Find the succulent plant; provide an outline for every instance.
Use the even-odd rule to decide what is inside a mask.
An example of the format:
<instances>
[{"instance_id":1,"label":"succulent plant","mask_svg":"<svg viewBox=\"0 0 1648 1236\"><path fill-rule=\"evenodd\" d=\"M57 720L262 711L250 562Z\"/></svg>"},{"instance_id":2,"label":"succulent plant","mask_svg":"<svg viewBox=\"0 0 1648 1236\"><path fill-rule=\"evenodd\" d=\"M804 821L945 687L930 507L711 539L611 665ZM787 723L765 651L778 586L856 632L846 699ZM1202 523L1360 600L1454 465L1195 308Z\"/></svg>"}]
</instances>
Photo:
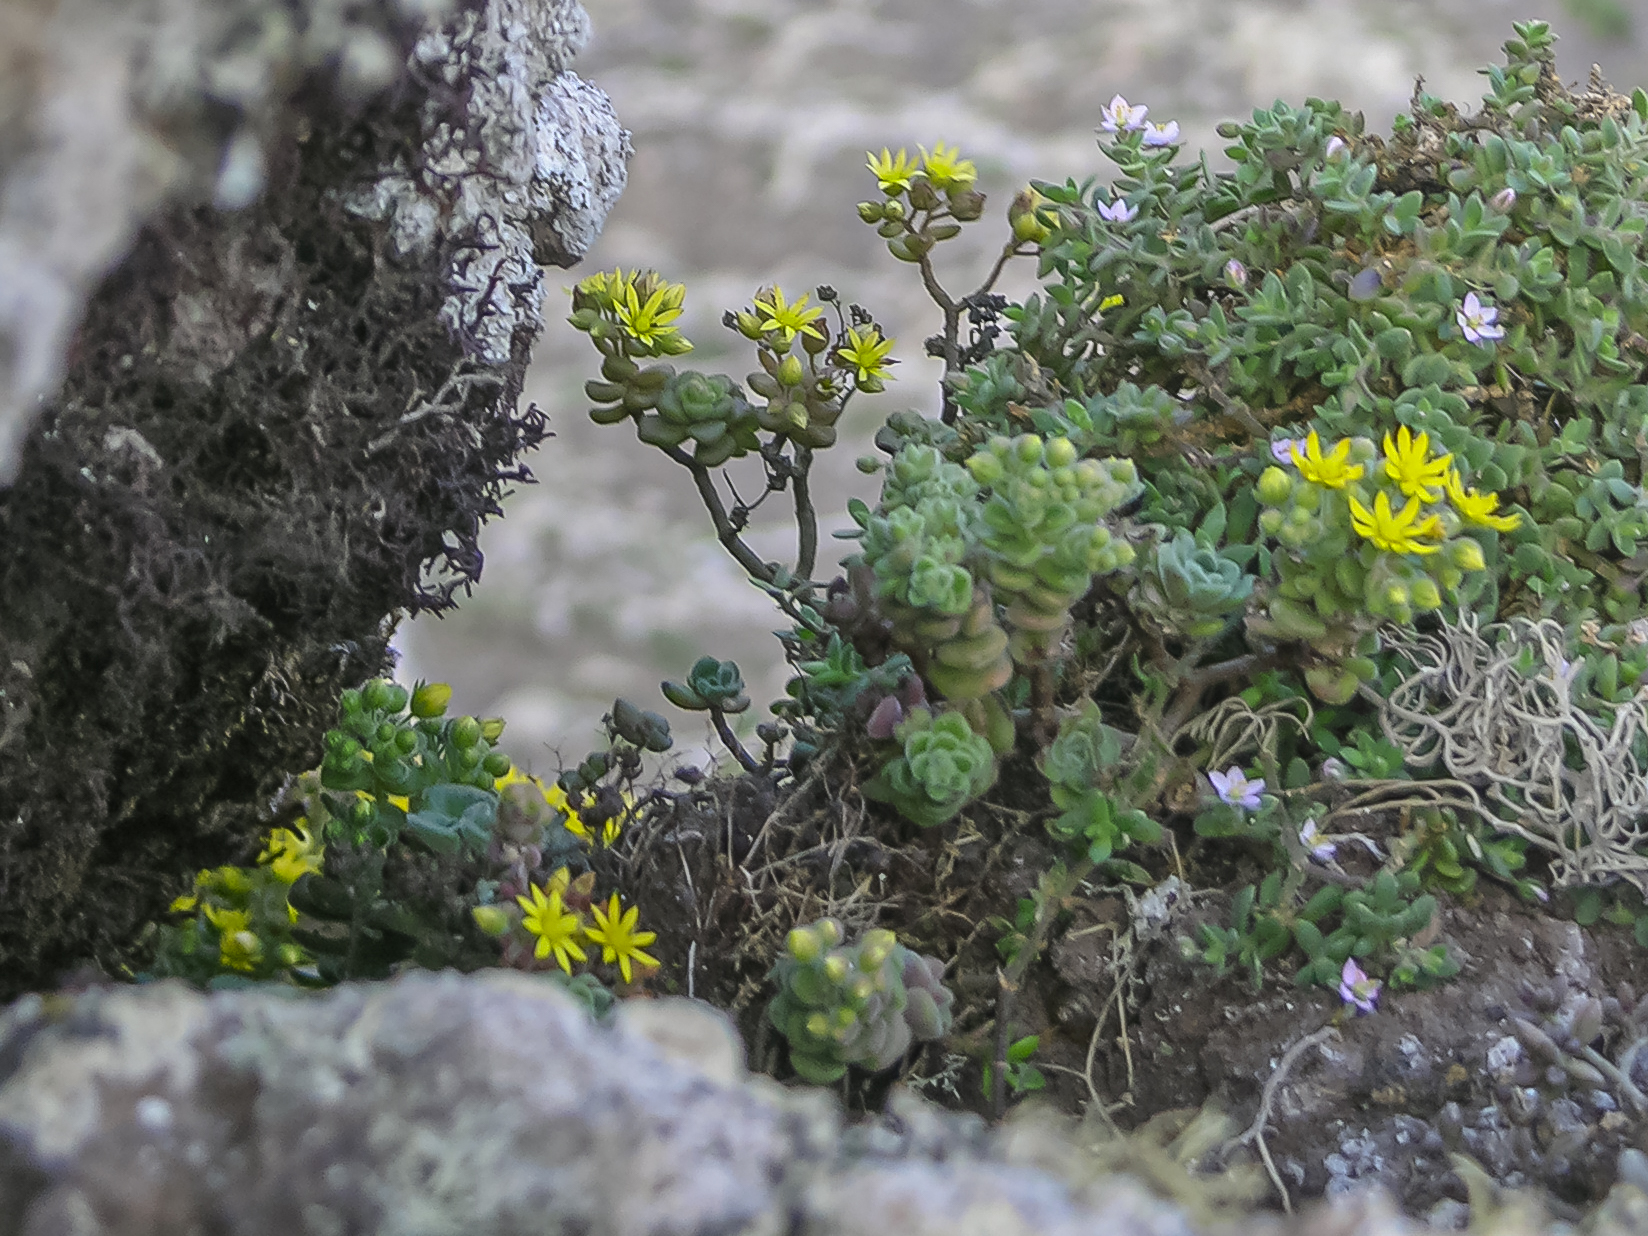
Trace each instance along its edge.
<instances>
[{"instance_id":1,"label":"succulent plant","mask_svg":"<svg viewBox=\"0 0 1648 1236\"><path fill-rule=\"evenodd\" d=\"M656 414L640 416L636 429L640 440L659 447L676 447L690 439L694 444L694 461L705 467L714 467L759 448L755 415L730 377L689 371L670 377L657 395Z\"/></svg>"},{"instance_id":2,"label":"succulent plant","mask_svg":"<svg viewBox=\"0 0 1648 1236\"><path fill-rule=\"evenodd\" d=\"M896 1064L913 1042L939 1040L950 1030L952 995L942 984L943 964L900 945L891 931L870 929L853 945L845 946L843 926L831 917L789 932L784 950L770 974L780 989L767 1008L768 1019L789 1043L791 1065L804 1080L823 1085L839 1080L851 1065L877 1072Z\"/></svg>"},{"instance_id":3,"label":"succulent plant","mask_svg":"<svg viewBox=\"0 0 1648 1236\"><path fill-rule=\"evenodd\" d=\"M1219 633L1231 613L1242 608L1253 592L1254 579L1236 562L1213 549L1200 546L1188 530L1180 529L1173 538L1158 545L1148 573L1141 581L1141 601L1164 626L1177 633L1194 639Z\"/></svg>"},{"instance_id":4,"label":"succulent plant","mask_svg":"<svg viewBox=\"0 0 1648 1236\"><path fill-rule=\"evenodd\" d=\"M663 694L674 705L688 711L705 711L713 709L734 714L745 711L750 703L738 665L732 661L721 661L707 655L696 661L689 672L687 684L665 681L662 685Z\"/></svg>"},{"instance_id":5,"label":"succulent plant","mask_svg":"<svg viewBox=\"0 0 1648 1236\"><path fill-rule=\"evenodd\" d=\"M994 752L988 739L977 734L959 711L936 714L925 708L914 708L894 732L902 748L862 789L867 797L893 805L903 816L922 827L933 827L952 818L993 784L997 772Z\"/></svg>"}]
</instances>

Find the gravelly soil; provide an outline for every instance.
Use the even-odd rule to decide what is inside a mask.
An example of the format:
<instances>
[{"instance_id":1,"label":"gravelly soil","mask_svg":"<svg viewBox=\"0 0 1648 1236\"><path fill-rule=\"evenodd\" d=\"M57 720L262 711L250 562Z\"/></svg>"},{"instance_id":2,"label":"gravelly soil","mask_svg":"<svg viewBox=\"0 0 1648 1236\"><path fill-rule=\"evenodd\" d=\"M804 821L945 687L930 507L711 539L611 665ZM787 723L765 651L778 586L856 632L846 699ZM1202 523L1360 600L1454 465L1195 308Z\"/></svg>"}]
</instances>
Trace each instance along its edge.
<instances>
[{"instance_id":1,"label":"gravelly soil","mask_svg":"<svg viewBox=\"0 0 1648 1236\"><path fill-rule=\"evenodd\" d=\"M852 209L869 188L864 149L952 141L977 161L993 206L948 258L956 287L977 276L1001 237L1000 213L1022 182L1102 171L1091 133L1103 103L1117 91L1182 124L1190 150L1216 147L1215 124L1277 98L1341 97L1382 131L1422 74L1433 92L1464 102L1480 95L1475 69L1497 59L1512 20L1529 15L1523 0L587 0L597 35L578 69L608 89L636 141L629 186L587 268L652 265L689 285L686 333L698 342L697 366L743 374L751 363L718 319L772 278L792 293L826 281L874 311L901 341L899 383L844 421L844 443L820 461L825 530L842 526L847 495L875 496L852 466L882 416L902 406L936 410L935 367L918 353L934 322L908 269L891 260ZM450 680L458 709L509 718L508 750L541 770L583 755L615 694L663 708L656 684L706 652L739 659L758 703L778 697L785 677L770 632L779 617L716 546L684 474L623 430L589 423L579 386L593 371L586 341L557 319L542 343L527 394L549 412L557 435L532 463L543 484L521 492L482 541L488 557L483 585L453 618L415 622L402 632L403 674ZM1631 0L1621 11L1631 32L1605 38L1560 12L1563 75L1581 78L1595 60L1622 89L1648 80L1648 0ZM793 553L793 530L777 522L751 538L769 558ZM684 745L708 741L700 721L674 713Z\"/></svg>"}]
</instances>

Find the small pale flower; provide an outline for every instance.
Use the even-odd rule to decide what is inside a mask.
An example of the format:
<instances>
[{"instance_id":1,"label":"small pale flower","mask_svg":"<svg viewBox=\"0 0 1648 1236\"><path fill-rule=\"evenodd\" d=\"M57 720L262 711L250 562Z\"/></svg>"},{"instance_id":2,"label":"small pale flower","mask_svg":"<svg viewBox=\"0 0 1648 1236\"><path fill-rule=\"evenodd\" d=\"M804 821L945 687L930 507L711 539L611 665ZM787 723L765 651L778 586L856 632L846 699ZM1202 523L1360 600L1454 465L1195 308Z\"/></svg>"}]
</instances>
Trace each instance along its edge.
<instances>
[{"instance_id":1,"label":"small pale flower","mask_svg":"<svg viewBox=\"0 0 1648 1236\"><path fill-rule=\"evenodd\" d=\"M1328 781L1343 781L1348 779L1350 775L1350 770L1347 764L1336 757L1330 756L1323 760L1320 771L1322 779Z\"/></svg>"},{"instance_id":2,"label":"small pale flower","mask_svg":"<svg viewBox=\"0 0 1648 1236\"><path fill-rule=\"evenodd\" d=\"M1346 142L1338 135L1331 136L1325 147L1323 157L1325 162L1330 162L1348 153L1349 148Z\"/></svg>"},{"instance_id":3,"label":"small pale flower","mask_svg":"<svg viewBox=\"0 0 1648 1236\"><path fill-rule=\"evenodd\" d=\"M1509 213L1515 206L1517 199L1517 195L1514 189L1506 187L1493 195L1489 202L1493 209L1502 214Z\"/></svg>"},{"instance_id":4,"label":"small pale flower","mask_svg":"<svg viewBox=\"0 0 1648 1236\"><path fill-rule=\"evenodd\" d=\"M1170 121L1164 124L1150 122L1145 125L1142 145L1146 147L1164 147L1177 144L1180 139L1180 128L1177 121Z\"/></svg>"},{"instance_id":5,"label":"small pale flower","mask_svg":"<svg viewBox=\"0 0 1648 1236\"><path fill-rule=\"evenodd\" d=\"M1105 132L1136 131L1144 127L1148 107L1144 105L1130 106L1124 97L1117 93L1101 112L1100 128Z\"/></svg>"},{"instance_id":6,"label":"small pale flower","mask_svg":"<svg viewBox=\"0 0 1648 1236\"><path fill-rule=\"evenodd\" d=\"M1235 288L1245 287L1248 275L1245 265L1233 257L1225 264L1224 275L1227 282Z\"/></svg>"},{"instance_id":7,"label":"small pale flower","mask_svg":"<svg viewBox=\"0 0 1648 1236\"><path fill-rule=\"evenodd\" d=\"M1472 343L1481 344L1497 341L1504 336L1504 328L1497 324L1498 308L1482 304L1474 291L1465 296L1462 306L1456 313L1458 324L1466 339Z\"/></svg>"},{"instance_id":8,"label":"small pale flower","mask_svg":"<svg viewBox=\"0 0 1648 1236\"><path fill-rule=\"evenodd\" d=\"M1308 447L1308 438L1293 439L1284 438L1271 442L1270 450L1273 457L1279 464L1293 466L1295 453L1303 455Z\"/></svg>"},{"instance_id":9,"label":"small pale flower","mask_svg":"<svg viewBox=\"0 0 1648 1236\"><path fill-rule=\"evenodd\" d=\"M1370 267L1361 271L1351 279L1347 289L1347 294L1351 300L1360 302L1373 299L1383 290L1383 281L1380 271L1375 267Z\"/></svg>"},{"instance_id":10,"label":"small pale flower","mask_svg":"<svg viewBox=\"0 0 1648 1236\"><path fill-rule=\"evenodd\" d=\"M1256 810L1261 804L1261 797L1267 785L1262 778L1250 781L1239 767L1233 766L1225 772L1211 771L1208 775L1216 794L1223 803L1249 810Z\"/></svg>"},{"instance_id":11,"label":"small pale flower","mask_svg":"<svg viewBox=\"0 0 1648 1236\"><path fill-rule=\"evenodd\" d=\"M1343 1002L1354 1007L1359 1015L1370 1014L1376 1010L1382 986L1381 982L1370 978L1353 959L1347 958L1342 969L1339 993Z\"/></svg>"},{"instance_id":12,"label":"small pale flower","mask_svg":"<svg viewBox=\"0 0 1648 1236\"><path fill-rule=\"evenodd\" d=\"M1118 198L1114 201L1109 203L1101 203L1096 206L1097 212L1101 218L1113 223L1124 223L1132 221L1138 215L1138 207L1130 206L1124 199Z\"/></svg>"},{"instance_id":13,"label":"small pale flower","mask_svg":"<svg viewBox=\"0 0 1648 1236\"><path fill-rule=\"evenodd\" d=\"M1336 853L1336 844L1324 838L1318 829L1317 823L1313 818L1307 821L1298 833L1301 844L1314 860L1324 864L1331 861Z\"/></svg>"}]
</instances>

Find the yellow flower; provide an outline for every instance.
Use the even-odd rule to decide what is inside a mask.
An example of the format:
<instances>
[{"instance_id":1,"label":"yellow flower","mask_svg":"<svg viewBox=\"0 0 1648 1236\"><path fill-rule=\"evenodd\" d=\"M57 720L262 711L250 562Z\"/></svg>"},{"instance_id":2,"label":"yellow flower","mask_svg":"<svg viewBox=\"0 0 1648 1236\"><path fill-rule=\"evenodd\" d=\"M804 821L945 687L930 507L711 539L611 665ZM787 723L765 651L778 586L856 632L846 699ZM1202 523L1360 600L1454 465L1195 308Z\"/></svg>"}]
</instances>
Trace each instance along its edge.
<instances>
[{"instance_id":1,"label":"yellow flower","mask_svg":"<svg viewBox=\"0 0 1648 1236\"><path fill-rule=\"evenodd\" d=\"M534 953L538 959L547 958L553 953L557 963L566 973L571 974L571 961L585 962L588 957L575 940L583 926L579 916L565 910L560 889L553 889L547 894L536 884L530 886L531 896L521 895L515 900L527 912L522 923L537 938Z\"/></svg>"},{"instance_id":2,"label":"yellow flower","mask_svg":"<svg viewBox=\"0 0 1648 1236\"><path fill-rule=\"evenodd\" d=\"M602 946L602 961L609 963L616 961L626 983L632 982L632 962L651 968L657 968L660 963L642 950L642 946L652 943L657 938L655 932L634 930L638 917L638 910L635 906L621 913L619 897L615 892L611 896L605 912L599 905L591 908L598 926L586 930L587 939Z\"/></svg>"},{"instance_id":3,"label":"yellow flower","mask_svg":"<svg viewBox=\"0 0 1648 1236\"><path fill-rule=\"evenodd\" d=\"M205 912L207 919L220 932L220 965L244 972L255 970L262 958L262 942L250 929L249 912L207 906Z\"/></svg>"},{"instance_id":4,"label":"yellow flower","mask_svg":"<svg viewBox=\"0 0 1648 1236\"><path fill-rule=\"evenodd\" d=\"M1385 473L1406 496L1425 502L1436 502L1440 496L1438 491L1444 484L1452 457L1450 453L1430 460L1428 434L1422 432L1414 436L1408 427L1401 426L1394 441L1388 432L1384 437Z\"/></svg>"},{"instance_id":5,"label":"yellow flower","mask_svg":"<svg viewBox=\"0 0 1648 1236\"><path fill-rule=\"evenodd\" d=\"M810 324L822 316L824 310L818 307L806 308L809 294L804 294L792 303L787 303L780 288L774 285L767 300L756 298L754 308L767 316L759 324L759 330L780 332L787 347L799 333L822 341L825 336Z\"/></svg>"},{"instance_id":6,"label":"yellow flower","mask_svg":"<svg viewBox=\"0 0 1648 1236\"><path fill-rule=\"evenodd\" d=\"M1504 532L1513 530L1520 525L1520 514L1514 513L1504 516L1492 514L1499 504L1499 494L1479 494L1475 488L1465 489L1458 470L1449 470L1444 483L1449 498L1457 511L1467 522Z\"/></svg>"},{"instance_id":7,"label":"yellow flower","mask_svg":"<svg viewBox=\"0 0 1648 1236\"><path fill-rule=\"evenodd\" d=\"M879 383L887 378L887 367L891 362L887 359L894 345L895 340L882 338L877 327L869 326L861 330L855 327L847 330L847 341L836 350L838 358L856 370L860 384L872 382Z\"/></svg>"},{"instance_id":8,"label":"yellow flower","mask_svg":"<svg viewBox=\"0 0 1648 1236\"><path fill-rule=\"evenodd\" d=\"M1352 495L1349 499L1352 521L1356 532L1380 549L1398 553L1430 554L1438 551L1440 545L1420 539L1441 536L1440 520L1434 515L1419 519L1420 500L1412 496L1401 511L1393 514L1387 494L1382 491L1377 494L1371 512Z\"/></svg>"},{"instance_id":9,"label":"yellow flower","mask_svg":"<svg viewBox=\"0 0 1648 1236\"><path fill-rule=\"evenodd\" d=\"M922 146L923 165L920 172L934 188L941 190L967 188L976 180L977 170L973 162L961 159L959 147L946 148L945 143L936 143L931 154Z\"/></svg>"},{"instance_id":10,"label":"yellow flower","mask_svg":"<svg viewBox=\"0 0 1648 1236\"><path fill-rule=\"evenodd\" d=\"M319 874L322 870L324 846L305 826L308 821L300 820L294 830L278 829L272 831L265 848L258 857L258 862L269 866L274 875L284 884L291 885L306 872Z\"/></svg>"},{"instance_id":11,"label":"yellow flower","mask_svg":"<svg viewBox=\"0 0 1648 1236\"><path fill-rule=\"evenodd\" d=\"M1105 297L1100 303L1098 307L1100 312L1105 312L1112 308L1120 306L1125 303L1125 297L1119 294L1112 294Z\"/></svg>"},{"instance_id":12,"label":"yellow flower","mask_svg":"<svg viewBox=\"0 0 1648 1236\"><path fill-rule=\"evenodd\" d=\"M648 347L657 348L677 342L685 343L671 323L681 315L684 298L684 285L672 285L653 278L642 283L657 283L643 301L636 283L632 282L624 290L622 299L617 302L615 311L620 324L633 339ZM691 350L688 344L680 351Z\"/></svg>"},{"instance_id":13,"label":"yellow flower","mask_svg":"<svg viewBox=\"0 0 1648 1236\"><path fill-rule=\"evenodd\" d=\"M869 159L867 166L876 177L883 192L891 197L906 191L910 188L911 181L919 172L917 164L908 157L906 149L901 148L895 157L885 146L880 155L868 152Z\"/></svg>"},{"instance_id":14,"label":"yellow flower","mask_svg":"<svg viewBox=\"0 0 1648 1236\"><path fill-rule=\"evenodd\" d=\"M626 275L621 267L609 272L598 272L587 277L578 283L574 289L577 293L593 302L600 308L612 312L625 298L625 294L636 274Z\"/></svg>"},{"instance_id":15,"label":"yellow flower","mask_svg":"<svg viewBox=\"0 0 1648 1236\"><path fill-rule=\"evenodd\" d=\"M1349 439L1341 441L1324 457L1317 433L1312 429L1307 436L1305 451L1302 455L1296 444L1290 447L1292 460L1305 480L1333 489L1342 489L1350 482L1362 478L1366 469L1361 465L1348 465L1347 461L1351 447Z\"/></svg>"}]
</instances>

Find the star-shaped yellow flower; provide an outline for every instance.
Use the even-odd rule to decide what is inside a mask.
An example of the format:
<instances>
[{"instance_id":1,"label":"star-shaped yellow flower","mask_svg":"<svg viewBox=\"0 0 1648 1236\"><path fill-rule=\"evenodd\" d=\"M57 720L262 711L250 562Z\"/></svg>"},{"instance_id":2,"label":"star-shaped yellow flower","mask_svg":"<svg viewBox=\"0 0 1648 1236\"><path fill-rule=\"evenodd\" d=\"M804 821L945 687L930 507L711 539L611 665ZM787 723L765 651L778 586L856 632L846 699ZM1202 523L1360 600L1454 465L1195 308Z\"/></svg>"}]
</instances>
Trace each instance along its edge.
<instances>
[{"instance_id":1,"label":"star-shaped yellow flower","mask_svg":"<svg viewBox=\"0 0 1648 1236\"><path fill-rule=\"evenodd\" d=\"M895 157L885 146L879 156L872 152L867 152L869 159L867 166L876 177L882 191L891 198L909 190L911 182L920 170L918 163L909 157L906 149L901 148Z\"/></svg>"},{"instance_id":2,"label":"star-shaped yellow flower","mask_svg":"<svg viewBox=\"0 0 1648 1236\"><path fill-rule=\"evenodd\" d=\"M1438 552L1440 546L1435 541L1422 538L1441 538L1440 520L1434 515L1419 519L1420 503L1418 497L1411 497L1400 512L1393 512L1387 494L1382 491L1376 495L1372 512L1352 496L1348 499L1355 531L1380 549L1397 553L1429 554Z\"/></svg>"},{"instance_id":3,"label":"star-shaped yellow flower","mask_svg":"<svg viewBox=\"0 0 1648 1236\"><path fill-rule=\"evenodd\" d=\"M847 339L837 350L837 357L848 366L854 368L861 386L873 382L878 385L888 377L887 367L891 362L887 359L896 341L889 339L883 339L877 327L869 326L862 329L853 326L846 331Z\"/></svg>"},{"instance_id":4,"label":"star-shaped yellow flower","mask_svg":"<svg viewBox=\"0 0 1648 1236\"><path fill-rule=\"evenodd\" d=\"M552 886L546 897L545 890L535 884L529 886L531 896L521 895L515 899L526 912L522 925L537 938L534 951L535 958L544 959L553 954L558 965L570 976L572 960L586 962L587 956L576 940L583 927L579 916L567 911L562 901L561 889Z\"/></svg>"},{"instance_id":5,"label":"star-shaped yellow flower","mask_svg":"<svg viewBox=\"0 0 1648 1236\"><path fill-rule=\"evenodd\" d=\"M299 821L294 829L276 829L271 832L266 846L259 856L258 863L267 865L281 882L290 885L306 873L321 873L325 846L305 827L306 821Z\"/></svg>"},{"instance_id":6,"label":"star-shaped yellow flower","mask_svg":"<svg viewBox=\"0 0 1648 1236\"><path fill-rule=\"evenodd\" d=\"M624 289L623 298L616 303L616 315L624 330L633 338L647 347L656 348L680 339L678 330L669 324L681 315L684 296L684 285L660 284L642 299L642 293L633 282Z\"/></svg>"},{"instance_id":7,"label":"star-shaped yellow flower","mask_svg":"<svg viewBox=\"0 0 1648 1236\"><path fill-rule=\"evenodd\" d=\"M655 969L660 963L641 949L656 940L656 933L649 931L634 931L639 914L636 906L621 912L619 896L613 893L605 910L599 906L591 907L598 926L586 930L587 939L602 946L602 960L608 963L617 962L625 983L632 982L632 963Z\"/></svg>"},{"instance_id":8,"label":"star-shaped yellow flower","mask_svg":"<svg viewBox=\"0 0 1648 1236\"><path fill-rule=\"evenodd\" d=\"M780 287L774 285L766 299L756 298L754 308L766 316L759 324L759 330L782 333L784 343L787 347L799 333L823 341L825 336L811 324L823 315L823 309L819 307L807 308L808 294L804 294L793 302L786 302Z\"/></svg>"},{"instance_id":9,"label":"star-shaped yellow flower","mask_svg":"<svg viewBox=\"0 0 1648 1236\"><path fill-rule=\"evenodd\" d=\"M247 972L255 970L262 958L262 943L258 936L250 930L250 914L246 911L207 906L205 910L206 918L220 933L220 964L231 969Z\"/></svg>"},{"instance_id":10,"label":"star-shaped yellow flower","mask_svg":"<svg viewBox=\"0 0 1648 1236\"><path fill-rule=\"evenodd\" d=\"M1520 525L1521 516L1514 512L1509 515L1497 515L1493 514L1499 503L1499 495L1494 493L1480 494L1475 488L1465 489L1458 470L1450 470L1443 483L1448 496L1460 516L1470 523L1504 532L1513 530Z\"/></svg>"},{"instance_id":11,"label":"star-shaped yellow flower","mask_svg":"<svg viewBox=\"0 0 1648 1236\"><path fill-rule=\"evenodd\" d=\"M1324 456L1316 430L1311 430L1307 436L1305 451L1301 454L1296 444L1290 448L1292 460L1302 476L1308 481L1333 489L1341 489L1364 475L1365 469L1362 465L1349 465L1347 461L1351 447L1350 439L1342 440L1333 447L1330 453Z\"/></svg>"},{"instance_id":12,"label":"star-shaped yellow flower","mask_svg":"<svg viewBox=\"0 0 1648 1236\"><path fill-rule=\"evenodd\" d=\"M1388 433L1384 437L1385 473L1406 496L1425 502L1437 502L1451 464L1452 454L1444 454L1434 459L1430 459L1428 434L1422 432L1415 436L1406 425L1398 429L1395 439Z\"/></svg>"},{"instance_id":13,"label":"star-shaped yellow flower","mask_svg":"<svg viewBox=\"0 0 1648 1236\"><path fill-rule=\"evenodd\" d=\"M931 153L921 146L923 160L921 173L936 190L966 189L976 180L977 170L973 161L961 159L959 147L946 147L944 143L936 143Z\"/></svg>"}]
</instances>

